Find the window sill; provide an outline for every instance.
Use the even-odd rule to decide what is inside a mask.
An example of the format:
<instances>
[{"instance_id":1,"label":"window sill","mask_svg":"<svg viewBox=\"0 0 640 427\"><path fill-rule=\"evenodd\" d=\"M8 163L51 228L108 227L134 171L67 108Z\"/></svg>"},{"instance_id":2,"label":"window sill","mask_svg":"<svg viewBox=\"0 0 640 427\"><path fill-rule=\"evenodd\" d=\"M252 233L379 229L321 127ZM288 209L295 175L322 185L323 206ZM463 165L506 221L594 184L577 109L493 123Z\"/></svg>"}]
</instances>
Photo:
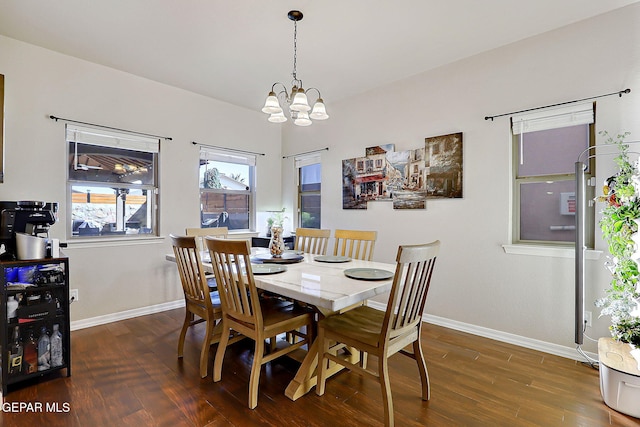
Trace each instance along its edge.
<instances>
[{"instance_id":1,"label":"window sill","mask_svg":"<svg viewBox=\"0 0 640 427\"><path fill-rule=\"evenodd\" d=\"M559 247L536 245L512 244L506 244L502 246L506 254L540 256L562 258L575 258L575 247ZM602 251L589 249L585 251L585 258L591 260L597 260L602 256Z\"/></svg>"},{"instance_id":2,"label":"window sill","mask_svg":"<svg viewBox=\"0 0 640 427\"><path fill-rule=\"evenodd\" d=\"M165 236L150 236L148 237L114 237L92 238L76 238L67 240L67 246L65 250L69 250L93 247L108 247L123 246L144 245L164 243L165 239Z\"/></svg>"}]
</instances>

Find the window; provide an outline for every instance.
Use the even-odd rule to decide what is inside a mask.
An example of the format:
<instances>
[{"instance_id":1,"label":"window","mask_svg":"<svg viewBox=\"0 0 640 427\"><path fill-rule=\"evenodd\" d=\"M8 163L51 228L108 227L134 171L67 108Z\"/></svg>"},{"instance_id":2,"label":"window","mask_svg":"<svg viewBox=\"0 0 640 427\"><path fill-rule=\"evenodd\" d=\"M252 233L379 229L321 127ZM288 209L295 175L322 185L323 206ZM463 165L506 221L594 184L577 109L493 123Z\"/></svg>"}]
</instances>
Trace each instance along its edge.
<instances>
[{"instance_id":1,"label":"window","mask_svg":"<svg viewBox=\"0 0 640 427\"><path fill-rule=\"evenodd\" d=\"M513 243L573 244L575 240L575 213L576 206L575 165L580 155L594 143L593 124L593 103L586 103L539 111L512 117L514 170ZM593 224L593 208L584 213L588 224ZM594 173L594 165L592 161L586 173L591 177ZM592 229L586 241L592 245ZM586 196L587 200L594 198L592 194Z\"/></svg>"},{"instance_id":2,"label":"window","mask_svg":"<svg viewBox=\"0 0 640 427\"><path fill-rule=\"evenodd\" d=\"M69 238L95 237L127 235L132 237L142 235L158 235L157 222L157 169L159 149L159 140L134 134L94 128L66 125L66 136L68 155L68 189L67 204L71 213L68 231Z\"/></svg>"},{"instance_id":3,"label":"window","mask_svg":"<svg viewBox=\"0 0 640 427\"><path fill-rule=\"evenodd\" d=\"M255 228L255 164L256 156L231 152L224 152L202 147L200 152L199 175L201 228L227 227L231 230L251 230Z\"/></svg>"},{"instance_id":4,"label":"window","mask_svg":"<svg viewBox=\"0 0 640 427\"><path fill-rule=\"evenodd\" d=\"M295 163L298 173L298 211L299 215L298 222L299 226L305 228L321 228L321 172L320 155L309 156L296 158Z\"/></svg>"}]
</instances>

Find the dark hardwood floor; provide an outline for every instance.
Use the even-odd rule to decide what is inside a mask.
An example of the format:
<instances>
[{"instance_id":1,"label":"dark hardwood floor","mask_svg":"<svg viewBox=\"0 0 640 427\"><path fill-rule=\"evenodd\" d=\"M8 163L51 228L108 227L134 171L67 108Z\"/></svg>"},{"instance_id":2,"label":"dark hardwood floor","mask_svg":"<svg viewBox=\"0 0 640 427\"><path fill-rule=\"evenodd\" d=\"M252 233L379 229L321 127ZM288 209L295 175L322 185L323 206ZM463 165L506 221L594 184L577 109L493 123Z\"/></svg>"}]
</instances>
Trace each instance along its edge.
<instances>
[{"instance_id":1,"label":"dark hardwood floor","mask_svg":"<svg viewBox=\"0 0 640 427\"><path fill-rule=\"evenodd\" d=\"M199 378L199 343L203 335L203 324L191 329L187 336L184 360L177 360L177 342L184 311L179 309L72 332L72 377L56 374L38 382L10 389L4 400L5 411L8 403L31 403L36 412L3 412L1 426L137 426L382 426L381 394L377 383L353 373L343 372L328 381L326 394L322 397L315 396L315 390L294 402L284 396L284 390L296 371L298 363L285 358L270 363L262 369L258 407L253 411L247 408L248 380L252 353L251 342L236 343L226 355L221 383L212 383L211 364L208 378ZM622 415L608 408L600 399L598 371L579 362L431 325L424 324L423 339L431 383L431 401L423 402L420 398L418 371L412 359L399 355L390 358L390 371L397 426L603 426L638 426L640 420ZM47 411L46 404L56 404L59 412ZM42 411L37 411L37 403L42 404Z\"/></svg>"}]
</instances>

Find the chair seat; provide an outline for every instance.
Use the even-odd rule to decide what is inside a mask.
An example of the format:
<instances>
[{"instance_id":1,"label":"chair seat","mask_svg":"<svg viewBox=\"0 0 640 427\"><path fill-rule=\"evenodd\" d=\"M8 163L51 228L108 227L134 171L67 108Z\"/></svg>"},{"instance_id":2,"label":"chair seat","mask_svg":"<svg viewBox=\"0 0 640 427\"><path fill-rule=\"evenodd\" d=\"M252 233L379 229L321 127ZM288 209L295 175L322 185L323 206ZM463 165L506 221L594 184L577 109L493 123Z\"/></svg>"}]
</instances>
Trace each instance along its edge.
<instances>
[{"instance_id":1,"label":"chair seat","mask_svg":"<svg viewBox=\"0 0 640 427\"><path fill-rule=\"evenodd\" d=\"M339 333L343 331L348 334L349 338L362 342L373 347L379 347L382 327L385 315L384 311L377 310L368 306L361 306L336 316L330 316L320 321L320 325L329 331L335 331Z\"/></svg>"},{"instance_id":2,"label":"chair seat","mask_svg":"<svg viewBox=\"0 0 640 427\"><path fill-rule=\"evenodd\" d=\"M263 325L265 330L278 329L280 325L289 321L293 318L305 314L314 314L314 310L287 301L274 298L260 299L260 305L263 318ZM233 319L236 321L244 325L249 326L246 322L239 321L238 319Z\"/></svg>"},{"instance_id":3,"label":"chair seat","mask_svg":"<svg viewBox=\"0 0 640 427\"><path fill-rule=\"evenodd\" d=\"M297 304L286 301L271 299L260 301L262 314L263 314L263 323L266 328L272 328L283 322L290 320L292 318L306 313L313 314L313 310Z\"/></svg>"}]
</instances>

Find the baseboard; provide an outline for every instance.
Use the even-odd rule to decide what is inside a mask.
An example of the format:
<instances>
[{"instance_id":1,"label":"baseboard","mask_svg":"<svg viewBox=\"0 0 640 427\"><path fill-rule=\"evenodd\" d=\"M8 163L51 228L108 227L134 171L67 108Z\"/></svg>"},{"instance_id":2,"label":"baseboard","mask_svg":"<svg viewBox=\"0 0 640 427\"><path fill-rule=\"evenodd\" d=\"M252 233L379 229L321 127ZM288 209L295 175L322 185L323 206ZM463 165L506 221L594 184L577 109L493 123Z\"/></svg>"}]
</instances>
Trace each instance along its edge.
<instances>
[{"instance_id":1,"label":"baseboard","mask_svg":"<svg viewBox=\"0 0 640 427\"><path fill-rule=\"evenodd\" d=\"M542 341L475 325L457 321L433 315L425 314L422 321L432 324L472 334L519 346L575 360L580 361L585 361L585 358L573 347L568 347ZM385 304L369 300L368 305L377 309L384 310L387 308ZM584 352L587 356L594 360L598 360L598 356L596 353Z\"/></svg>"},{"instance_id":2,"label":"baseboard","mask_svg":"<svg viewBox=\"0 0 640 427\"><path fill-rule=\"evenodd\" d=\"M171 310L177 308L184 307L185 303L184 299L178 300L140 308L95 317L71 322L70 327L71 331L78 330L91 327L142 316L161 312Z\"/></svg>"},{"instance_id":3,"label":"baseboard","mask_svg":"<svg viewBox=\"0 0 640 427\"><path fill-rule=\"evenodd\" d=\"M563 346L508 333L432 315L426 314L422 316L424 322L472 334L523 347L579 361L584 361L584 357L577 352L575 348ZM70 327L72 331L142 316L184 307L184 299L125 311L71 322ZM368 305L379 310L386 310L386 304L368 300ZM587 356L594 360L598 360L598 354L585 352Z\"/></svg>"}]
</instances>

